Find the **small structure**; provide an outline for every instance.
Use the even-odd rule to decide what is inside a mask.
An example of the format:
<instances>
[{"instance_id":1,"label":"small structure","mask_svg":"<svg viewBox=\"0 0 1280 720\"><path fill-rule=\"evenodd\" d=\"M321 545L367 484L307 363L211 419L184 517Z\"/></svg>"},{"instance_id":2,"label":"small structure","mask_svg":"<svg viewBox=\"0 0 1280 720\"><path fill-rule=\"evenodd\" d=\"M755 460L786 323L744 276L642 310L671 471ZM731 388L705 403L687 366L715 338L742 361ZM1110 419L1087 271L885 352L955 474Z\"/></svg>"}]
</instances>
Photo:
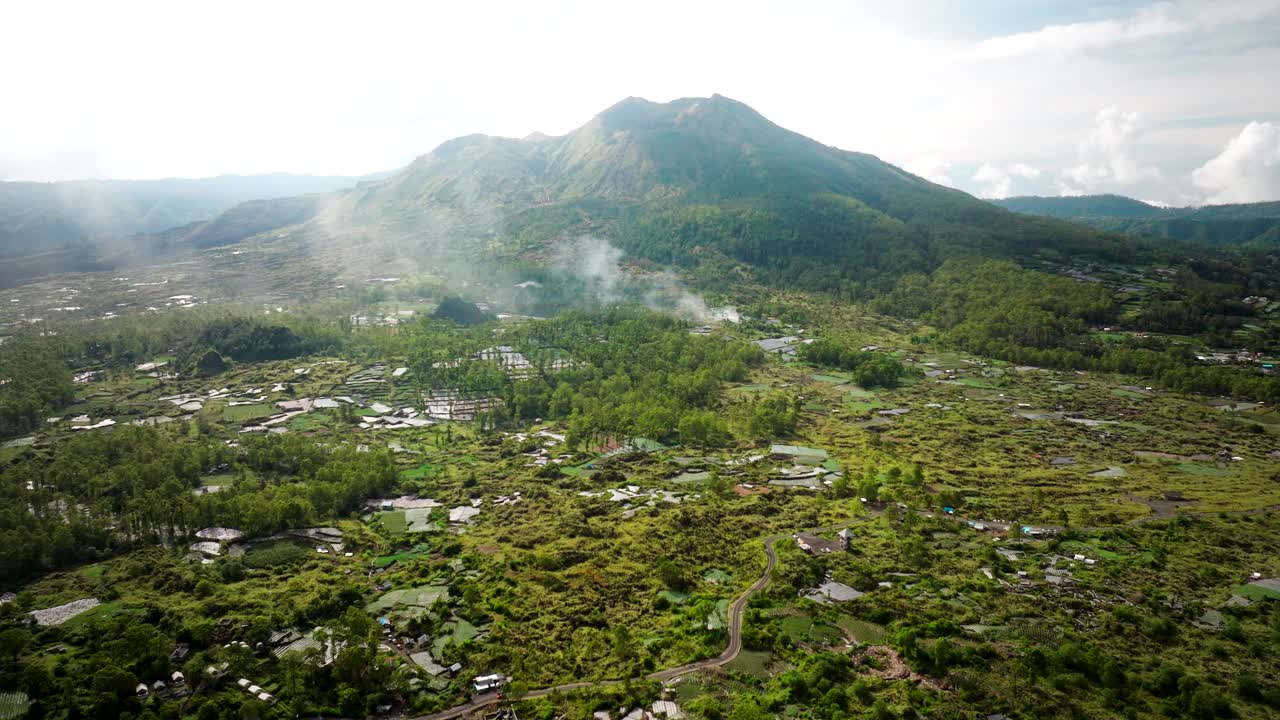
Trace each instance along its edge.
<instances>
[{"instance_id":1,"label":"small structure","mask_svg":"<svg viewBox=\"0 0 1280 720\"><path fill-rule=\"evenodd\" d=\"M839 541L828 540L807 532L802 532L793 536L798 547L806 552L816 555L839 551L844 549L842 543Z\"/></svg>"},{"instance_id":2,"label":"small structure","mask_svg":"<svg viewBox=\"0 0 1280 720\"><path fill-rule=\"evenodd\" d=\"M185 684L185 677L183 673L179 671L175 671L171 676L171 683L175 686L181 686Z\"/></svg>"},{"instance_id":3,"label":"small structure","mask_svg":"<svg viewBox=\"0 0 1280 720\"><path fill-rule=\"evenodd\" d=\"M820 465L828 459L828 454L825 450L805 447L779 444L775 444L770 447L769 454L773 459L791 461L802 465L815 466Z\"/></svg>"},{"instance_id":4,"label":"small structure","mask_svg":"<svg viewBox=\"0 0 1280 720\"><path fill-rule=\"evenodd\" d=\"M148 697L149 693L149 689L145 683L139 683L135 689L135 695L139 698L144 698Z\"/></svg>"},{"instance_id":5,"label":"small structure","mask_svg":"<svg viewBox=\"0 0 1280 720\"><path fill-rule=\"evenodd\" d=\"M473 684L476 693L484 693L499 690L506 683L506 678L500 674L492 674L475 677Z\"/></svg>"},{"instance_id":6,"label":"small structure","mask_svg":"<svg viewBox=\"0 0 1280 720\"><path fill-rule=\"evenodd\" d=\"M852 550L853 534L849 528L844 528L837 533L838 540L841 546L841 549L847 552Z\"/></svg>"}]
</instances>

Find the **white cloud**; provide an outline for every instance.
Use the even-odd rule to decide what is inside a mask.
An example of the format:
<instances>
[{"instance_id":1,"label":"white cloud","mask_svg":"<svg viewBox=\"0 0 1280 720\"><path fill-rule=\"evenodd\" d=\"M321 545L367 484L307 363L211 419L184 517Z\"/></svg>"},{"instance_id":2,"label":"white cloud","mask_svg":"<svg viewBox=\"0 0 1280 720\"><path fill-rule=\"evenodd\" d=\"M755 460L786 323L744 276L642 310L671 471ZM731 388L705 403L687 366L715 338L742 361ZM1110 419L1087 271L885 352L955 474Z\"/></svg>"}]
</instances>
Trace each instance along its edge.
<instances>
[{"instance_id":1,"label":"white cloud","mask_svg":"<svg viewBox=\"0 0 1280 720\"><path fill-rule=\"evenodd\" d=\"M1143 165L1134 158L1133 149L1145 130L1141 114L1137 112L1124 112L1110 106L1099 111L1095 117L1093 128L1077 148L1079 163L1062 171L1062 181L1074 188L1081 188L1086 191L1109 185L1131 185L1160 177L1160 171L1153 166Z\"/></svg>"},{"instance_id":2,"label":"white cloud","mask_svg":"<svg viewBox=\"0 0 1280 720\"><path fill-rule=\"evenodd\" d=\"M1011 194L1012 186L1012 179L1006 172L991 164L983 163L971 178L972 182L983 184L978 193L980 197L997 199L1007 197Z\"/></svg>"},{"instance_id":3,"label":"white cloud","mask_svg":"<svg viewBox=\"0 0 1280 720\"><path fill-rule=\"evenodd\" d=\"M904 164L903 168L909 172L937 184L954 187L954 182L948 174L952 166L950 162L944 161L936 157L929 156L915 159Z\"/></svg>"},{"instance_id":4,"label":"white cloud","mask_svg":"<svg viewBox=\"0 0 1280 720\"><path fill-rule=\"evenodd\" d=\"M825 0L780 8L764 0L656 0L640 14L632 6L576 0L445 2L386 0L355 10L337 0L224 0L214 12L198 4L143 0L109 4L91 0L0 1L0 27L21 28L0 40L0 66L18 69L5 75L5 107L22 111L0 112L0 179L64 179L87 176L152 177L261 172L361 173L392 168L452 137L475 132L522 137L534 131L565 133L622 98L635 95L658 101L717 92L744 101L778 124L831 145L894 159L926 178L967 188L973 171L985 161L1012 177L1014 191L1051 190L1059 169L1081 163L1075 148L1094 109L1107 105L1141 109L1155 127L1143 140L1153 159L1190 187L1189 171L1219 151L1246 119L1270 119L1280 81L1280 17L1242 23L1237 19L1278 6L1280 0L1204 0L1137 13L1119 3L1058 1L1005 13L1018 2L962 3L955 0L905 0L888 13L869 3ZM1078 26L1111 22L1125 34L1148 36L1123 52L1035 53L992 63L973 53L975 37L998 35L1020 18L1050 16ZM1226 118L1174 134L1167 129L1183 119ZM1031 158L1043 174L1037 179L1018 174L1011 163ZM681 53L653 53L652 38L661 36ZM1159 198L1164 189L1135 185L1129 191ZM1210 30L1170 33L1170 28L1195 23ZM1035 30L1046 23L1038 20L1014 28Z\"/></svg>"},{"instance_id":5,"label":"white cloud","mask_svg":"<svg viewBox=\"0 0 1280 720\"><path fill-rule=\"evenodd\" d=\"M979 197L994 199L1006 198L1014 194L1013 190L1015 178L1026 179L1034 179L1040 176L1040 170L1024 163L1016 162L1003 167L990 163L983 163L971 177L971 181L980 185L977 192Z\"/></svg>"},{"instance_id":6,"label":"white cloud","mask_svg":"<svg viewBox=\"0 0 1280 720\"><path fill-rule=\"evenodd\" d=\"M1219 26L1253 21L1280 9L1280 3L1275 0L1214 0L1214 2L1161 2L1139 8L1127 17L1074 23L1049 25L1037 30L987 38L971 48L970 55L984 59L1002 59L1042 53L1063 55L1101 49L1123 44L1215 28Z\"/></svg>"},{"instance_id":7,"label":"white cloud","mask_svg":"<svg viewBox=\"0 0 1280 720\"><path fill-rule=\"evenodd\" d=\"M1206 193L1205 202L1210 203L1242 203L1280 200L1280 126L1269 122L1251 122L1237 135L1229 141L1221 153L1192 172L1192 182Z\"/></svg>"}]
</instances>

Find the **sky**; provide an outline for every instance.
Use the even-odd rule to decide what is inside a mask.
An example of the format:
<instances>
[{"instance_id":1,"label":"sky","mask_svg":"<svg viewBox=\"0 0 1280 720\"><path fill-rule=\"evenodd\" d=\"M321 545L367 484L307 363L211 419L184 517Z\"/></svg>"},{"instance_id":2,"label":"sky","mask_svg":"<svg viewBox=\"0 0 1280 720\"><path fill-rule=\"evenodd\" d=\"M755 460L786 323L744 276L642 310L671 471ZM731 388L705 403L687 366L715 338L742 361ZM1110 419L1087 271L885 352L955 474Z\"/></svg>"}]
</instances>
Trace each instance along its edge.
<instances>
[{"instance_id":1,"label":"sky","mask_svg":"<svg viewBox=\"0 0 1280 720\"><path fill-rule=\"evenodd\" d=\"M894 2L568 2L328 2L324 0L214 3L43 0L0 4L0 180L187 177L274 172L351 175L394 169L452 137L476 132L516 137L569 132L628 95L660 101L719 93L747 103L778 124L842 149L869 152L932 180L985 197L1119 193L1158 203L1179 205L1280 199L1280 0L1139 1L901 0Z\"/></svg>"}]
</instances>

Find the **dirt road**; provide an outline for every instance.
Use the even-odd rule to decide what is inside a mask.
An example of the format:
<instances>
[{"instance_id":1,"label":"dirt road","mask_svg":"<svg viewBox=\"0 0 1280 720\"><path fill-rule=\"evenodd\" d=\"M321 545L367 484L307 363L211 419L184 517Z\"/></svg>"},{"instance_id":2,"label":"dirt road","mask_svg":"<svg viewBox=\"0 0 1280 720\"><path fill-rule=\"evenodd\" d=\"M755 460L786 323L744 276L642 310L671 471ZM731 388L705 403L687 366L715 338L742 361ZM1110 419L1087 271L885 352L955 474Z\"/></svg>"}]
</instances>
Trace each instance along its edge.
<instances>
[{"instance_id":1,"label":"dirt road","mask_svg":"<svg viewBox=\"0 0 1280 720\"><path fill-rule=\"evenodd\" d=\"M643 679L655 681L665 681L691 672L721 667L733 661L742 650L742 633L745 610L752 596L770 585L777 561L775 544L780 540L792 537L788 534L768 537L763 541L766 558L766 567L759 578L733 601L728 614L729 641L724 651L716 657L650 673ZM410 719L415 720L453 720L500 702L503 698L496 692L477 696L467 703L437 713ZM624 680L604 680L575 682L531 691L524 694L522 698L539 698L558 692L565 692L595 687L606 687L624 684ZM875 517L875 513L824 528L809 529L809 533L836 530Z\"/></svg>"}]
</instances>

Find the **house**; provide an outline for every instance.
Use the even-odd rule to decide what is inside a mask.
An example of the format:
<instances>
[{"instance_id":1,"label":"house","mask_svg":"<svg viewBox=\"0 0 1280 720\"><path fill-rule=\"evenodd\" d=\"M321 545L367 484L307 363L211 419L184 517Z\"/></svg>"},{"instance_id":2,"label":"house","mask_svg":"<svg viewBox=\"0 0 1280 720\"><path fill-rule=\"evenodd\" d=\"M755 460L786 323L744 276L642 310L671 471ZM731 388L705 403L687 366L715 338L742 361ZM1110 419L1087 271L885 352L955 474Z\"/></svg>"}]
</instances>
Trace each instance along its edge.
<instances>
[{"instance_id":1,"label":"house","mask_svg":"<svg viewBox=\"0 0 1280 720\"><path fill-rule=\"evenodd\" d=\"M177 643L170 655L170 660L175 662L182 661L189 654L189 645L186 643Z\"/></svg>"},{"instance_id":2,"label":"house","mask_svg":"<svg viewBox=\"0 0 1280 720\"><path fill-rule=\"evenodd\" d=\"M463 668L462 663L455 663L450 666L447 669L450 676L456 676Z\"/></svg>"},{"instance_id":3,"label":"house","mask_svg":"<svg viewBox=\"0 0 1280 720\"><path fill-rule=\"evenodd\" d=\"M149 691L147 685L143 683L139 683L135 689L135 695L139 698L145 698L149 696Z\"/></svg>"},{"instance_id":4,"label":"house","mask_svg":"<svg viewBox=\"0 0 1280 720\"><path fill-rule=\"evenodd\" d=\"M171 675L171 683L176 686L180 686L185 684L185 677L182 672L176 671Z\"/></svg>"},{"instance_id":5,"label":"house","mask_svg":"<svg viewBox=\"0 0 1280 720\"><path fill-rule=\"evenodd\" d=\"M506 678L500 674L493 674L489 675L479 676L474 679L473 684L476 693L483 693L498 690L505 684Z\"/></svg>"},{"instance_id":6,"label":"house","mask_svg":"<svg viewBox=\"0 0 1280 720\"><path fill-rule=\"evenodd\" d=\"M152 687L152 691L158 694L164 691L167 687L166 683L162 680L158 680L153 683Z\"/></svg>"},{"instance_id":7,"label":"house","mask_svg":"<svg viewBox=\"0 0 1280 720\"><path fill-rule=\"evenodd\" d=\"M806 552L816 555L835 552L843 550L843 547L840 541L827 540L810 533L801 532L793 536L798 547Z\"/></svg>"}]
</instances>

